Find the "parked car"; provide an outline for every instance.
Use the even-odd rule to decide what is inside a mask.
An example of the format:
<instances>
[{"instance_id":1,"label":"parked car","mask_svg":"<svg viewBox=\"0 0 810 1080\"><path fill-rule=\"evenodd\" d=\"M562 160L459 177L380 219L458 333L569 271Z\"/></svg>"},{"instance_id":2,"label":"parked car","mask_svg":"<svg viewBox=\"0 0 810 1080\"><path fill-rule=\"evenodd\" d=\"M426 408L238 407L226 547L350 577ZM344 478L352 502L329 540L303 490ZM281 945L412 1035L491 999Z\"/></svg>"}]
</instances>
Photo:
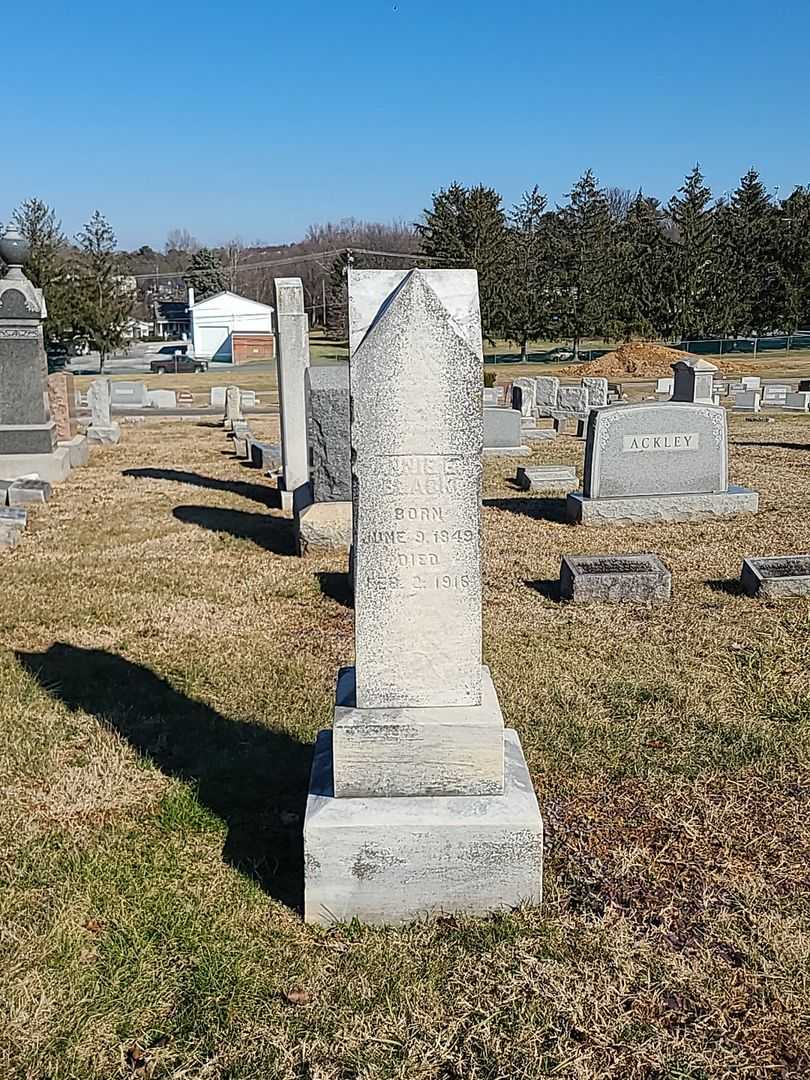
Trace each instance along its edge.
<instances>
[{"instance_id":1,"label":"parked car","mask_svg":"<svg viewBox=\"0 0 810 1080\"><path fill-rule=\"evenodd\" d=\"M207 370L207 361L194 359L178 349L173 355L162 355L150 363L150 368L153 373L159 374L203 372Z\"/></svg>"}]
</instances>

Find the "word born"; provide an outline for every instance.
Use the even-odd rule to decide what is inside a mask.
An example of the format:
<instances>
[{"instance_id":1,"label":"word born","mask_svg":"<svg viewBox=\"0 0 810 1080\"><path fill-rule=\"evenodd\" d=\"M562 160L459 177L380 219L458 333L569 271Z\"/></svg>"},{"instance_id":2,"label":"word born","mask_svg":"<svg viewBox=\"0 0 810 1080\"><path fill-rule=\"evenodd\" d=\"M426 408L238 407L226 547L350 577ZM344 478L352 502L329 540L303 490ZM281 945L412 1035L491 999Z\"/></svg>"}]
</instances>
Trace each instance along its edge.
<instances>
[{"instance_id":1,"label":"word born","mask_svg":"<svg viewBox=\"0 0 810 1080\"><path fill-rule=\"evenodd\" d=\"M699 447L699 433L672 433L659 435L651 434L623 435L623 452L640 452L650 450L693 450Z\"/></svg>"},{"instance_id":2,"label":"word born","mask_svg":"<svg viewBox=\"0 0 810 1080\"><path fill-rule=\"evenodd\" d=\"M443 521L443 508L439 507L397 507L394 511L395 520Z\"/></svg>"}]
</instances>

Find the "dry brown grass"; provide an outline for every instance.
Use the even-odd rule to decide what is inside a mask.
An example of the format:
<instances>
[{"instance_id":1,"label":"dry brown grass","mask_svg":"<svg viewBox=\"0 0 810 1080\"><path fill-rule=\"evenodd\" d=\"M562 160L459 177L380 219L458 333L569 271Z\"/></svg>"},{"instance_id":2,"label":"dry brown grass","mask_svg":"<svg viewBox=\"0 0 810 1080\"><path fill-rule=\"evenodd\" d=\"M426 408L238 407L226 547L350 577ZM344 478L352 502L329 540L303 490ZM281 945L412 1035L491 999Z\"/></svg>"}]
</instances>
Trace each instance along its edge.
<instances>
[{"instance_id":1,"label":"dry brown grass","mask_svg":"<svg viewBox=\"0 0 810 1080\"><path fill-rule=\"evenodd\" d=\"M590 1080L725 1080L806 1077L810 1071L810 688L810 601L762 604L734 591L743 554L810 551L810 420L796 415L765 426L732 417L732 478L762 492L758 517L712 524L583 530L561 523L561 503L524 496L509 485L507 461L487 462L485 491L485 647L508 723L520 731L548 830L545 905L485 920L450 918L397 930L351 927L325 932L300 923L300 823L309 758L316 730L328 723L336 668L352 659L353 637L337 556L301 562L265 480L230 457L221 428L185 423L126 426L120 447L101 450L32 517L21 547L2 557L0 695L0 1076L5 1080L109 1080L114 1077L312 1080L501 1080L550 1076ZM674 571L674 600L658 609L559 606L552 594L562 552L656 551ZM581 443L566 437L535 450L535 460L581 463ZM253 425L272 438L274 419Z\"/></svg>"}]
</instances>

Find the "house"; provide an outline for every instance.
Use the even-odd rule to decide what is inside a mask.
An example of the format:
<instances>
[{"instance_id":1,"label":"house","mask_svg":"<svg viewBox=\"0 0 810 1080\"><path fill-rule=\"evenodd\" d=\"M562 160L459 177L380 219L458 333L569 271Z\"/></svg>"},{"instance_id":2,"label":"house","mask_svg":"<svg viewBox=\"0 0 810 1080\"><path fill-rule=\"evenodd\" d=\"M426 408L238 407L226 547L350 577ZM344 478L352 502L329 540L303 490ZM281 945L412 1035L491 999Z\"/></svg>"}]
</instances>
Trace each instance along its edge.
<instances>
[{"instance_id":1,"label":"house","mask_svg":"<svg viewBox=\"0 0 810 1080\"><path fill-rule=\"evenodd\" d=\"M190 321L188 305L182 301L166 301L156 300L153 305L153 322L155 335L161 338L169 340L185 340L189 337Z\"/></svg>"},{"instance_id":2,"label":"house","mask_svg":"<svg viewBox=\"0 0 810 1080\"><path fill-rule=\"evenodd\" d=\"M153 328L150 323L142 319L134 317L130 317L125 324L124 331L124 336L130 340L142 340L149 336Z\"/></svg>"},{"instance_id":3,"label":"house","mask_svg":"<svg viewBox=\"0 0 810 1080\"><path fill-rule=\"evenodd\" d=\"M198 358L238 364L251 359L272 359L274 355L274 332L272 307L228 291L217 293L195 303L194 289L189 289L189 308L194 356Z\"/></svg>"}]
</instances>

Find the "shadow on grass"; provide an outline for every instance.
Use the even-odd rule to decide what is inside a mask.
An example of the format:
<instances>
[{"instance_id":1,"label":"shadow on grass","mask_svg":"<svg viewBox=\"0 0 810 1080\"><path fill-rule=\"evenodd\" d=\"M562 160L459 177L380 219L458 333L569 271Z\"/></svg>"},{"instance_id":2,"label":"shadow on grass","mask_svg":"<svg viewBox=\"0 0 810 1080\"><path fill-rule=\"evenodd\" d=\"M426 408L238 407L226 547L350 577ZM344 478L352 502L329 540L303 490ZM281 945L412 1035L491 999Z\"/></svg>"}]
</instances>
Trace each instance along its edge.
<instances>
[{"instance_id":1,"label":"shadow on grass","mask_svg":"<svg viewBox=\"0 0 810 1080\"><path fill-rule=\"evenodd\" d=\"M219 479L181 470L150 468L132 468L122 471L122 475L128 477L164 480L217 491L229 492L260 503L268 507L277 509L281 507L279 491L268 485L254 484L243 481ZM225 451L232 457L231 451Z\"/></svg>"},{"instance_id":2,"label":"shadow on grass","mask_svg":"<svg viewBox=\"0 0 810 1080\"><path fill-rule=\"evenodd\" d=\"M714 592L723 593L733 596L741 596L746 595L745 589L739 579L712 579L706 581L706 585Z\"/></svg>"},{"instance_id":3,"label":"shadow on grass","mask_svg":"<svg viewBox=\"0 0 810 1080\"><path fill-rule=\"evenodd\" d=\"M520 514L538 520L545 520L558 523L566 523L566 500L558 498L528 498L514 499L492 498L483 500L483 507L490 507L516 514Z\"/></svg>"},{"instance_id":4,"label":"shadow on grass","mask_svg":"<svg viewBox=\"0 0 810 1080\"><path fill-rule=\"evenodd\" d=\"M554 602L560 602L560 583L558 579L540 579L538 580L525 580L524 585L540 594L542 596Z\"/></svg>"},{"instance_id":5,"label":"shadow on grass","mask_svg":"<svg viewBox=\"0 0 810 1080\"><path fill-rule=\"evenodd\" d=\"M248 539L263 549L282 556L293 556L297 554L293 523L291 519L224 508L201 505L182 505L174 507L173 516L182 523L195 525L215 532L228 534L238 539Z\"/></svg>"},{"instance_id":6,"label":"shadow on grass","mask_svg":"<svg viewBox=\"0 0 810 1080\"><path fill-rule=\"evenodd\" d=\"M318 580L321 593L325 596L350 609L354 607L354 596L349 584L349 574L345 572L317 572L316 576Z\"/></svg>"},{"instance_id":7,"label":"shadow on grass","mask_svg":"<svg viewBox=\"0 0 810 1080\"><path fill-rule=\"evenodd\" d=\"M82 710L96 717L100 723L124 737L131 746L166 774L193 785L198 801L227 825L223 857L226 862L258 883L271 897L300 910L303 893L303 855L302 826L313 747L257 724L229 720L199 701L186 697L149 669L108 652L55 643L42 653L16 652L18 661L51 696L74 710Z\"/></svg>"}]
</instances>

